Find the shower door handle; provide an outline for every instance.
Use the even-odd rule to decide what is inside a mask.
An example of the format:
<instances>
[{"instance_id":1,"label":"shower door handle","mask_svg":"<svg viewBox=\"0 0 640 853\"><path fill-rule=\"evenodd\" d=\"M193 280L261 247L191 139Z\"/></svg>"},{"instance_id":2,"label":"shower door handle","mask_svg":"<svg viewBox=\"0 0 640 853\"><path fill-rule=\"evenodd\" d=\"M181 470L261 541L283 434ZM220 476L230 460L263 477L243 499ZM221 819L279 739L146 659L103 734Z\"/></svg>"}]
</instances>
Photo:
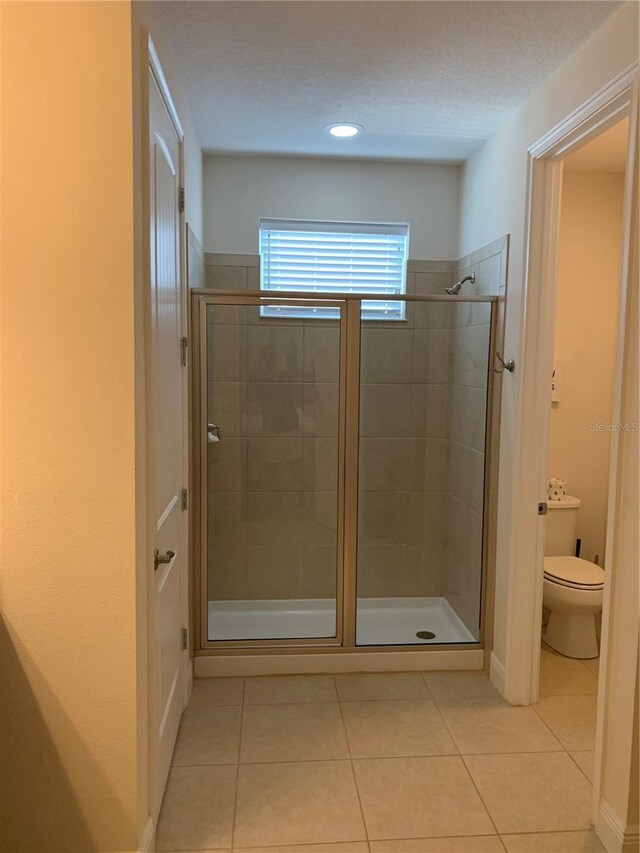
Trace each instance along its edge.
<instances>
[{"instance_id":1,"label":"shower door handle","mask_svg":"<svg viewBox=\"0 0 640 853\"><path fill-rule=\"evenodd\" d=\"M175 552L168 550L165 554L161 554L158 549L154 549L154 571L158 569L160 565L169 564L175 556Z\"/></svg>"}]
</instances>

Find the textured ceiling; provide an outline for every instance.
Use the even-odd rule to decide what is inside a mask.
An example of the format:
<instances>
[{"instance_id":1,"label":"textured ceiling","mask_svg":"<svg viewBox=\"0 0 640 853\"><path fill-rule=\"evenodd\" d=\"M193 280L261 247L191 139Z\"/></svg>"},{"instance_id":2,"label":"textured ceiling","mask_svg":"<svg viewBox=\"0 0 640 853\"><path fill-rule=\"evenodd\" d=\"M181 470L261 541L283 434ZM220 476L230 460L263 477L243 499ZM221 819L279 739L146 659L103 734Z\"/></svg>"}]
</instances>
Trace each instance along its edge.
<instances>
[{"instance_id":1,"label":"textured ceiling","mask_svg":"<svg viewBox=\"0 0 640 853\"><path fill-rule=\"evenodd\" d=\"M205 151L409 159L459 162L467 157L498 125L618 7L619 3L594 0L479 2L376 0L326 0L286 2L195 2L185 0L157 4L169 22L168 27L185 80L200 140ZM365 126L365 132L352 140L334 140L323 129L327 124L348 120Z\"/></svg>"}]
</instances>

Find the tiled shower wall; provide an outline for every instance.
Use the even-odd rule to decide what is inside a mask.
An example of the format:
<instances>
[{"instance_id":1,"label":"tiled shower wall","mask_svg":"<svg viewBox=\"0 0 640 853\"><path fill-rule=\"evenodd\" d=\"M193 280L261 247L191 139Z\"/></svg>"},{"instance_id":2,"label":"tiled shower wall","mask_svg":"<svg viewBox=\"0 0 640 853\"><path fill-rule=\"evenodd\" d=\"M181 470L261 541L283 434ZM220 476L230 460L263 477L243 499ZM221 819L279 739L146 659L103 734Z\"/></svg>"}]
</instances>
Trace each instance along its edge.
<instances>
[{"instance_id":1,"label":"tiled shower wall","mask_svg":"<svg viewBox=\"0 0 640 853\"><path fill-rule=\"evenodd\" d=\"M337 328L319 321L260 320L255 309L217 308L218 346L211 353L210 371L226 370L219 360L235 362L225 388L209 388L219 418L232 425L224 439L230 460L227 485L219 473L209 481L215 493L210 520L209 598L278 598L327 597L335 594L335 445L337 437ZM368 597L445 595L471 630L477 631L479 607L479 561L472 558L482 507L460 479L466 453L479 466L485 447L477 434L468 434L468 424L485 423L477 410L482 388L467 384L457 347L473 357L473 340L487 335L488 306L475 306L475 314L462 314L462 307L438 303L409 304L406 323L364 323L362 334L361 458L360 462L358 595ZM206 255L206 287L241 291L259 289L259 258L255 255ZM407 287L413 293L440 293L461 274L460 261L409 261ZM478 293L495 292L506 279L506 240L484 257L465 259L475 264ZM275 355L276 381L240 365L260 364L259 348L268 339ZM259 398L271 412L271 423L257 407ZM255 479L263 458L271 472ZM469 539L469 544L453 551L466 557L451 557L452 547ZM505 270L495 265L504 252ZM234 485L244 481L245 494ZM464 518L472 524L461 530ZM315 338L325 339L319 348Z\"/></svg>"},{"instance_id":2,"label":"tiled shower wall","mask_svg":"<svg viewBox=\"0 0 640 853\"><path fill-rule=\"evenodd\" d=\"M451 445L448 488L447 536L448 540L445 591L446 598L472 633L478 638L481 604L481 587L478 568L482 561L483 541L483 505L486 518L486 574L487 594L492 601L495 563L497 512L498 454L501 374L494 374L489 441L490 456L487 489L483 489L482 471L485 465L485 409L487 401L487 368L490 314L488 305L467 303L454 306L452 316ZM476 281L472 291L480 295L499 295L495 348L502 352L502 344L507 275L508 241L506 236L460 260L456 264L456 281L475 271Z\"/></svg>"}]
</instances>

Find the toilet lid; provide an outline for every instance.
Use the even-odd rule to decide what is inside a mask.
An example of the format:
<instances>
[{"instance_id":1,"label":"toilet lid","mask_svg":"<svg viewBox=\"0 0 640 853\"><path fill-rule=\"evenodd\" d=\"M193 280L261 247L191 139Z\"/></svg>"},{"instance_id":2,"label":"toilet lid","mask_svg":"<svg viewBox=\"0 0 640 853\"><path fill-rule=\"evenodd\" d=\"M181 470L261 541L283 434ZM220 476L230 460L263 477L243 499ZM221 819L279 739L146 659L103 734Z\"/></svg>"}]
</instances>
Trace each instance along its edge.
<instances>
[{"instance_id":1,"label":"toilet lid","mask_svg":"<svg viewBox=\"0 0 640 853\"><path fill-rule=\"evenodd\" d=\"M604 583L604 570L594 563L580 558L569 556L544 557L544 574L550 580L569 586L574 586L580 588L595 588L602 587Z\"/></svg>"}]
</instances>

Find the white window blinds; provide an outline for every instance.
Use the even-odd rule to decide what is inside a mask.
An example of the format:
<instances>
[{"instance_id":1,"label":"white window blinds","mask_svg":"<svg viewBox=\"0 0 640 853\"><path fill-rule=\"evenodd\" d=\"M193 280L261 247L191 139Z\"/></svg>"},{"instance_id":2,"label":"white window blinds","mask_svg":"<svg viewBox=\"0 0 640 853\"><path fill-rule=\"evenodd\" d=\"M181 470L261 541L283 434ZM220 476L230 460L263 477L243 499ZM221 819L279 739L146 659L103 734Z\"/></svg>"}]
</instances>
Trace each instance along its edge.
<instances>
[{"instance_id":1,"label":"white window blinds","mask_svg":"<svg viewBox=\"0 0 640 853\"><path fill-rule=\"evenodd\" d=\"M390 297L382 300L362 300L362 319L404 320L404 302L392 298L406 291L406 266L408 247L409 227L408 223L369 223L260 219L261 290L283 293L300 292L310 295L341 293L373 294ZM261 306L261 316L325 317L338 315L335 309L291 306Z\"/></svg>"}]
</instances>

